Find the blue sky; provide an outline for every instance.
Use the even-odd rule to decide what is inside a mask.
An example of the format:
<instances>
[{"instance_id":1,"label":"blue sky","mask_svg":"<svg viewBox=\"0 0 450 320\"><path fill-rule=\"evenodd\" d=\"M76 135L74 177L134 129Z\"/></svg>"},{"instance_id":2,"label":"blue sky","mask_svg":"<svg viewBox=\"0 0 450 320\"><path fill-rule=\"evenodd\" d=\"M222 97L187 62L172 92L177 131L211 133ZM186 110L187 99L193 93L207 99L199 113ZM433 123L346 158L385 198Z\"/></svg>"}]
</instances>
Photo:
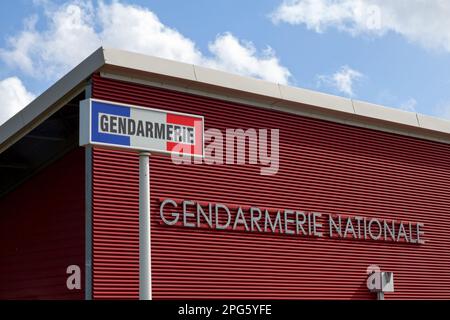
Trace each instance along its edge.
<instances>
[{"instance_id":1,"label":"blue sky","mask_svg":"<svg viewBox=\"0 0 450 320\"><path fill-rule=\"evenodd\" d=\"M111 46L207 66L245 75L403 109L450 119L450 12L450 0L398 0L394 1L370 0L260 0L256 1L218 0L214 1L202 0L183 1L167 0L129 1L31 0L6 0L0 2L0 98L6 106L0 112L0 124L14 114L100 45Z\"/></svg>"}]
</instances>

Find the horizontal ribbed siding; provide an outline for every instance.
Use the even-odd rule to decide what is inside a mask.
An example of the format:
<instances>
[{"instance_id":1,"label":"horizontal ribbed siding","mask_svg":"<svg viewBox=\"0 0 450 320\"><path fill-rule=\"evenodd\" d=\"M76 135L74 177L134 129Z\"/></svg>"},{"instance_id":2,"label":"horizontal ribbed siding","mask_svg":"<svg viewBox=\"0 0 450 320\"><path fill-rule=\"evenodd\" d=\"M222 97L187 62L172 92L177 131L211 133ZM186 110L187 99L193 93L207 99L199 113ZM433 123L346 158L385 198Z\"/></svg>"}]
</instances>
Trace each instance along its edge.
<instances>
[{"instance_id":1,"label":"horizontal ribbed siding","mask_svg":"<svg viewBox=\"0 0 450 320\"><path fill-rule=\"evenodd\" d=\"M56 299L72 300L84 298L84 271L81 275L81 290L68 290L66 283L69 276L66 272L68 266L77 264L83 271L85 256L84 244L85 234L85 201L84 148L76 148L65 155L23 183L0 200L0 300L11 299L25 300Z\"/></svg>"},{"instance_id":2,"label":"horizontal ribbed siding","mask_svg":"<svg viewBox=\"0 0 450 320\"><path fill-rule=\"evenodd\" d=\"M275 176L261 176L258 165L174 165L167 156L152 154L151 159L151 188L153 295L155 299L176 298L210 298L367 299L374 298L365 287L365 270L369 264L378 264L382 270L394 272L396 293L386 294L386 299L429 298L450 298L450 205L450 146L442 144L302 117L290 114L107 79L94 76L92 97L113 101L201 115L205 116L205 128L217 128L223 131L227 128L280 128L280 169ZM161 225L159 215L160 198L171 198L284 209L309 210L323 213L342 214L420 222L425 223L425 245L417 245L357 240L342 240L267 234L170 227ZM95 148L93 162L94 298L138 298L138 156L132 153Z\"/></svg>"},{"instance_id":3,"label":"horizontal ribbed siding","mask_svg":"<svg viewBox=\"0 0 450 320\"><path fill-rule=\"evenodd\" d=\"M93 158L93 218L93 297L97 298L120 299L136 298L139 287L139 267L138 262L139 258L138 215L138 164L137 159L133 154L115 151L106 153L94 148Z\"/></svg>"}]
</instances>

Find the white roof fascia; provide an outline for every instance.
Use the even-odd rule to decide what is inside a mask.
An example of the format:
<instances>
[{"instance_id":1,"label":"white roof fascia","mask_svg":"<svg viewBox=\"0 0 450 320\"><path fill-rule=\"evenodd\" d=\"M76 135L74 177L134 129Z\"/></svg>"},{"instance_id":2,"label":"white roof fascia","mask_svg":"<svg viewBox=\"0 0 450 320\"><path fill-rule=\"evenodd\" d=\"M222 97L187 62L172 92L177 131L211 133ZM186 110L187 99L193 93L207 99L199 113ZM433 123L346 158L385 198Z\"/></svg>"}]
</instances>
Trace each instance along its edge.
<instances>
[{"instance_id":1,"label":"white roof fascia","mask_svg":"<svg viewBox=\"0 0 450 320\"><path fill-rule=\"evenodd\" d=\"M43 93L35 99L28 105L0 126L0 153L9 147L9 146L32 130L69 101L75 96L81 92L84 88L79 88L80 84L94 72L104 65L103 49L101 47L59 80Z\"/></svg>"}]
</instances>

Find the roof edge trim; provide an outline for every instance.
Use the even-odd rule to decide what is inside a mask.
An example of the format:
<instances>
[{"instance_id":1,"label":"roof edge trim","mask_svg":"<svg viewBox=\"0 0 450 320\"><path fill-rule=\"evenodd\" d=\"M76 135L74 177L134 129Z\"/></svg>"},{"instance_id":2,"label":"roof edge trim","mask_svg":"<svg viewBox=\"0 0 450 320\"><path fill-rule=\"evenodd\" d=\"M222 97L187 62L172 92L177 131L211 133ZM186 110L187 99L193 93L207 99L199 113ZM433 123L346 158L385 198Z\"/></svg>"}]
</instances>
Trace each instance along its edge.
<instances>
[{"instance_id":1,"label":"roof edge trim","mask_svg":"<svg viewBox=\"0 0 450 320\"><path fill-rule=\"evenodd\" d=\"M2 152L28 132L32 130L65 104L60 102L66 97L70 95L72 96L74 92L80 94L79 85L93 73L102 67L105 62L103 48L99 48L83 61L30 103L24 108L0 126L0 153Z\"/></svg>"}]
</instances>

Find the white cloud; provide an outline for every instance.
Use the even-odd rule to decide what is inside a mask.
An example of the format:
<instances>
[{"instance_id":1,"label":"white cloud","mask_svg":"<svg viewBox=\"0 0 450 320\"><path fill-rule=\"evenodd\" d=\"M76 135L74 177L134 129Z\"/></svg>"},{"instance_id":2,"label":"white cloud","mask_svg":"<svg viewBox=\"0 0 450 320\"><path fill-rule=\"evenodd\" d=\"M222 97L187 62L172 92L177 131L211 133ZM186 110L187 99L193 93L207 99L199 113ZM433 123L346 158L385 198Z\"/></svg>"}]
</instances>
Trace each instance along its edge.
<instances>
[{"instance_id":1,"label":"white cloud","mask_svg":"<svg viewBox=\"0 0 450 320\"><path fill-rule=\"evenodd\" d=\"M289 23L294 25L299 24L305 24L308 28L320 33L325 31L327 28L335 26L340 29L353 30L360 28L363 23L362 6L364 2L357 0L339 0L335 1L329 0L298 0L294 1L284 1L271 15L273 23L284 22Z\"/></svg>"},{"instance_id":2,"label":"white cloud","mask_svg":"<svg viewBox=\"0 0 450 320\"><path fill-rule=\"evenodd\" d=\"M0 125L10 118L12 116L19 111L35 98L33 94L27 91L20 79L16 77L11 77L0 81L0 98L1 104L0 121Z\"/></svg>"},{"instance_id":3,"label":"white cloud","mask_svg":"<svg viewBox=\"0 0 450 320\"><path fill-rule=\"evenodd\" d=\"M317 75L318 83L318 87L323 85L331 87L340 92L348 96L354 96L354 84L362 78L364 77L362 73L347 66L341 66L340 70L330 75Z\"/></svg>"},{"instance_id":4,"label":"white cloud","mask_svg":"<svg viewBox=\"0 0 450 320\"><path fill-rule=\"evenodd\" d=\"M284 84L288 83L291 76L289 70L281 65L274 52L269 48L259 53L252 43L241 41L229 33L220 34L209 46L209 53L205 54L198 49L193 41L171 27L164 25L154 13L148 9L134 5L124 4L118 1L106 2L100 1L93 3L92 1L72 0L60 6L49 0L34 0L35 4L44 8L44 17L39 17L44 21L38 21L38 16L32 16L25 20L24 27L19 33L10 37L6 48L0 48L0 58L12 68L16 68L25 75L44 81L53 81L67 72L100 46L117 48L205 66ZM17 78L3 80L0 101L8 101L8 107L0 109L0 119L6 119L26 104L32 97ZM45 27L38 28L38 22Z\"/></svg>"},{"instance_id":5,"label":"white cloud","mask_svg":"<svg viewBox=\"0 0 450 320\"><path fill-rule=\"evenodd\" d=\"M133 51L180 61L197 64L201 64L203 60L202 54L196 47L194 42L184 36L176 30L164 25L152 11L137 6L127 5L117 2L111 4L107 4L100 2L96 18L99 18L100 33L97 35L99 39L98 44L102 43L110 47L122 48Z\"/></svg>"},{"instance_id":6,"label":"white cloud","mask_svg":"<svg viewBox=\"0 0 450 320\"><path fill-rule=\"evenodd\" d=\"M398 108L405 111L415 112L416 110L417 101L413 98L409 98L409 99L402 103L400 105Z\"/></svg>"},{"instance_id":7,"label":"white cloud","mask_svg":"<svg viewBox=\"0 0 450 320\"><path fill-rule=\"evenodd\" d=\"M260 57L257 53L257 50L251 42L246 42L242 43L230 33L225 33L217 37L214 42L209 44L209 50L214 55L214 59L209 60L205 64L213 68L229 71L234 73L247 75L264 79L279 83L285 84L291 75L288 69L280 65L279 61L270 47L266 48Z\"/></svg>"},{"instance_id":8,"label":"white cloud","mask_svg":"<svg viewBox=\"0 0 450 320\"><path fill-rule=\"evenodd\" d=\"M93 21L93 11L92 6L88 3L83 4L76 2L63 5L56 10L46 8L45 13L48 29L41 31L37 30L36 26L38 19L36 16L26 21L24 30L17 35L8 39L9 45L9 49L0 49L0 58L9 65L17 68L26 74L38 78L42 78L49 79L60 76L66 72L99 46L99 40L93 26L90 21Z\"/></svg>"},{"instance_id":9,"label":"white cloud","mask_svg":"<svg viewBox=\"0 0 450 320\"><path fill-rule=\"evenodd\" d=\"M26 74L38 78L44 77L51 80L64 74L100 46L113 47L185 62L204 65L245 75L285 84L289 81L290 72L282 66L272 50L265 50L259 55L253 44L240 41L230 33L219 35L209 47L210 51L206 56L198 49L193 41L174 29L163 24L153 12L148 9L115 1L109 3L72 0L60 6L55 6L47 1L39 2L45 9L46 28L40 31L36 26L36 18L30 19L20 33L9 38L7 49L0 49L0 58L12 67L16 67Z\"/></svg>"},{"instance_id":10,"label":"white cloud","mask_svg":"<svg viewBox=\"0 0 450 320\"><path fill-rule=\"evenodd\" d=\"M309 29L319 32L323 32L329 28L335 28L342 31L348 32L353 35L365 34L380 36L390 31L400 34L410 41L418 43L427 48L444 50L450 52L450 1L446 0L397 0L393 1L375 0L285 0L271 15L273 23L284 22L295 25L303 24Z\"/></svg>"}]
</instances>

